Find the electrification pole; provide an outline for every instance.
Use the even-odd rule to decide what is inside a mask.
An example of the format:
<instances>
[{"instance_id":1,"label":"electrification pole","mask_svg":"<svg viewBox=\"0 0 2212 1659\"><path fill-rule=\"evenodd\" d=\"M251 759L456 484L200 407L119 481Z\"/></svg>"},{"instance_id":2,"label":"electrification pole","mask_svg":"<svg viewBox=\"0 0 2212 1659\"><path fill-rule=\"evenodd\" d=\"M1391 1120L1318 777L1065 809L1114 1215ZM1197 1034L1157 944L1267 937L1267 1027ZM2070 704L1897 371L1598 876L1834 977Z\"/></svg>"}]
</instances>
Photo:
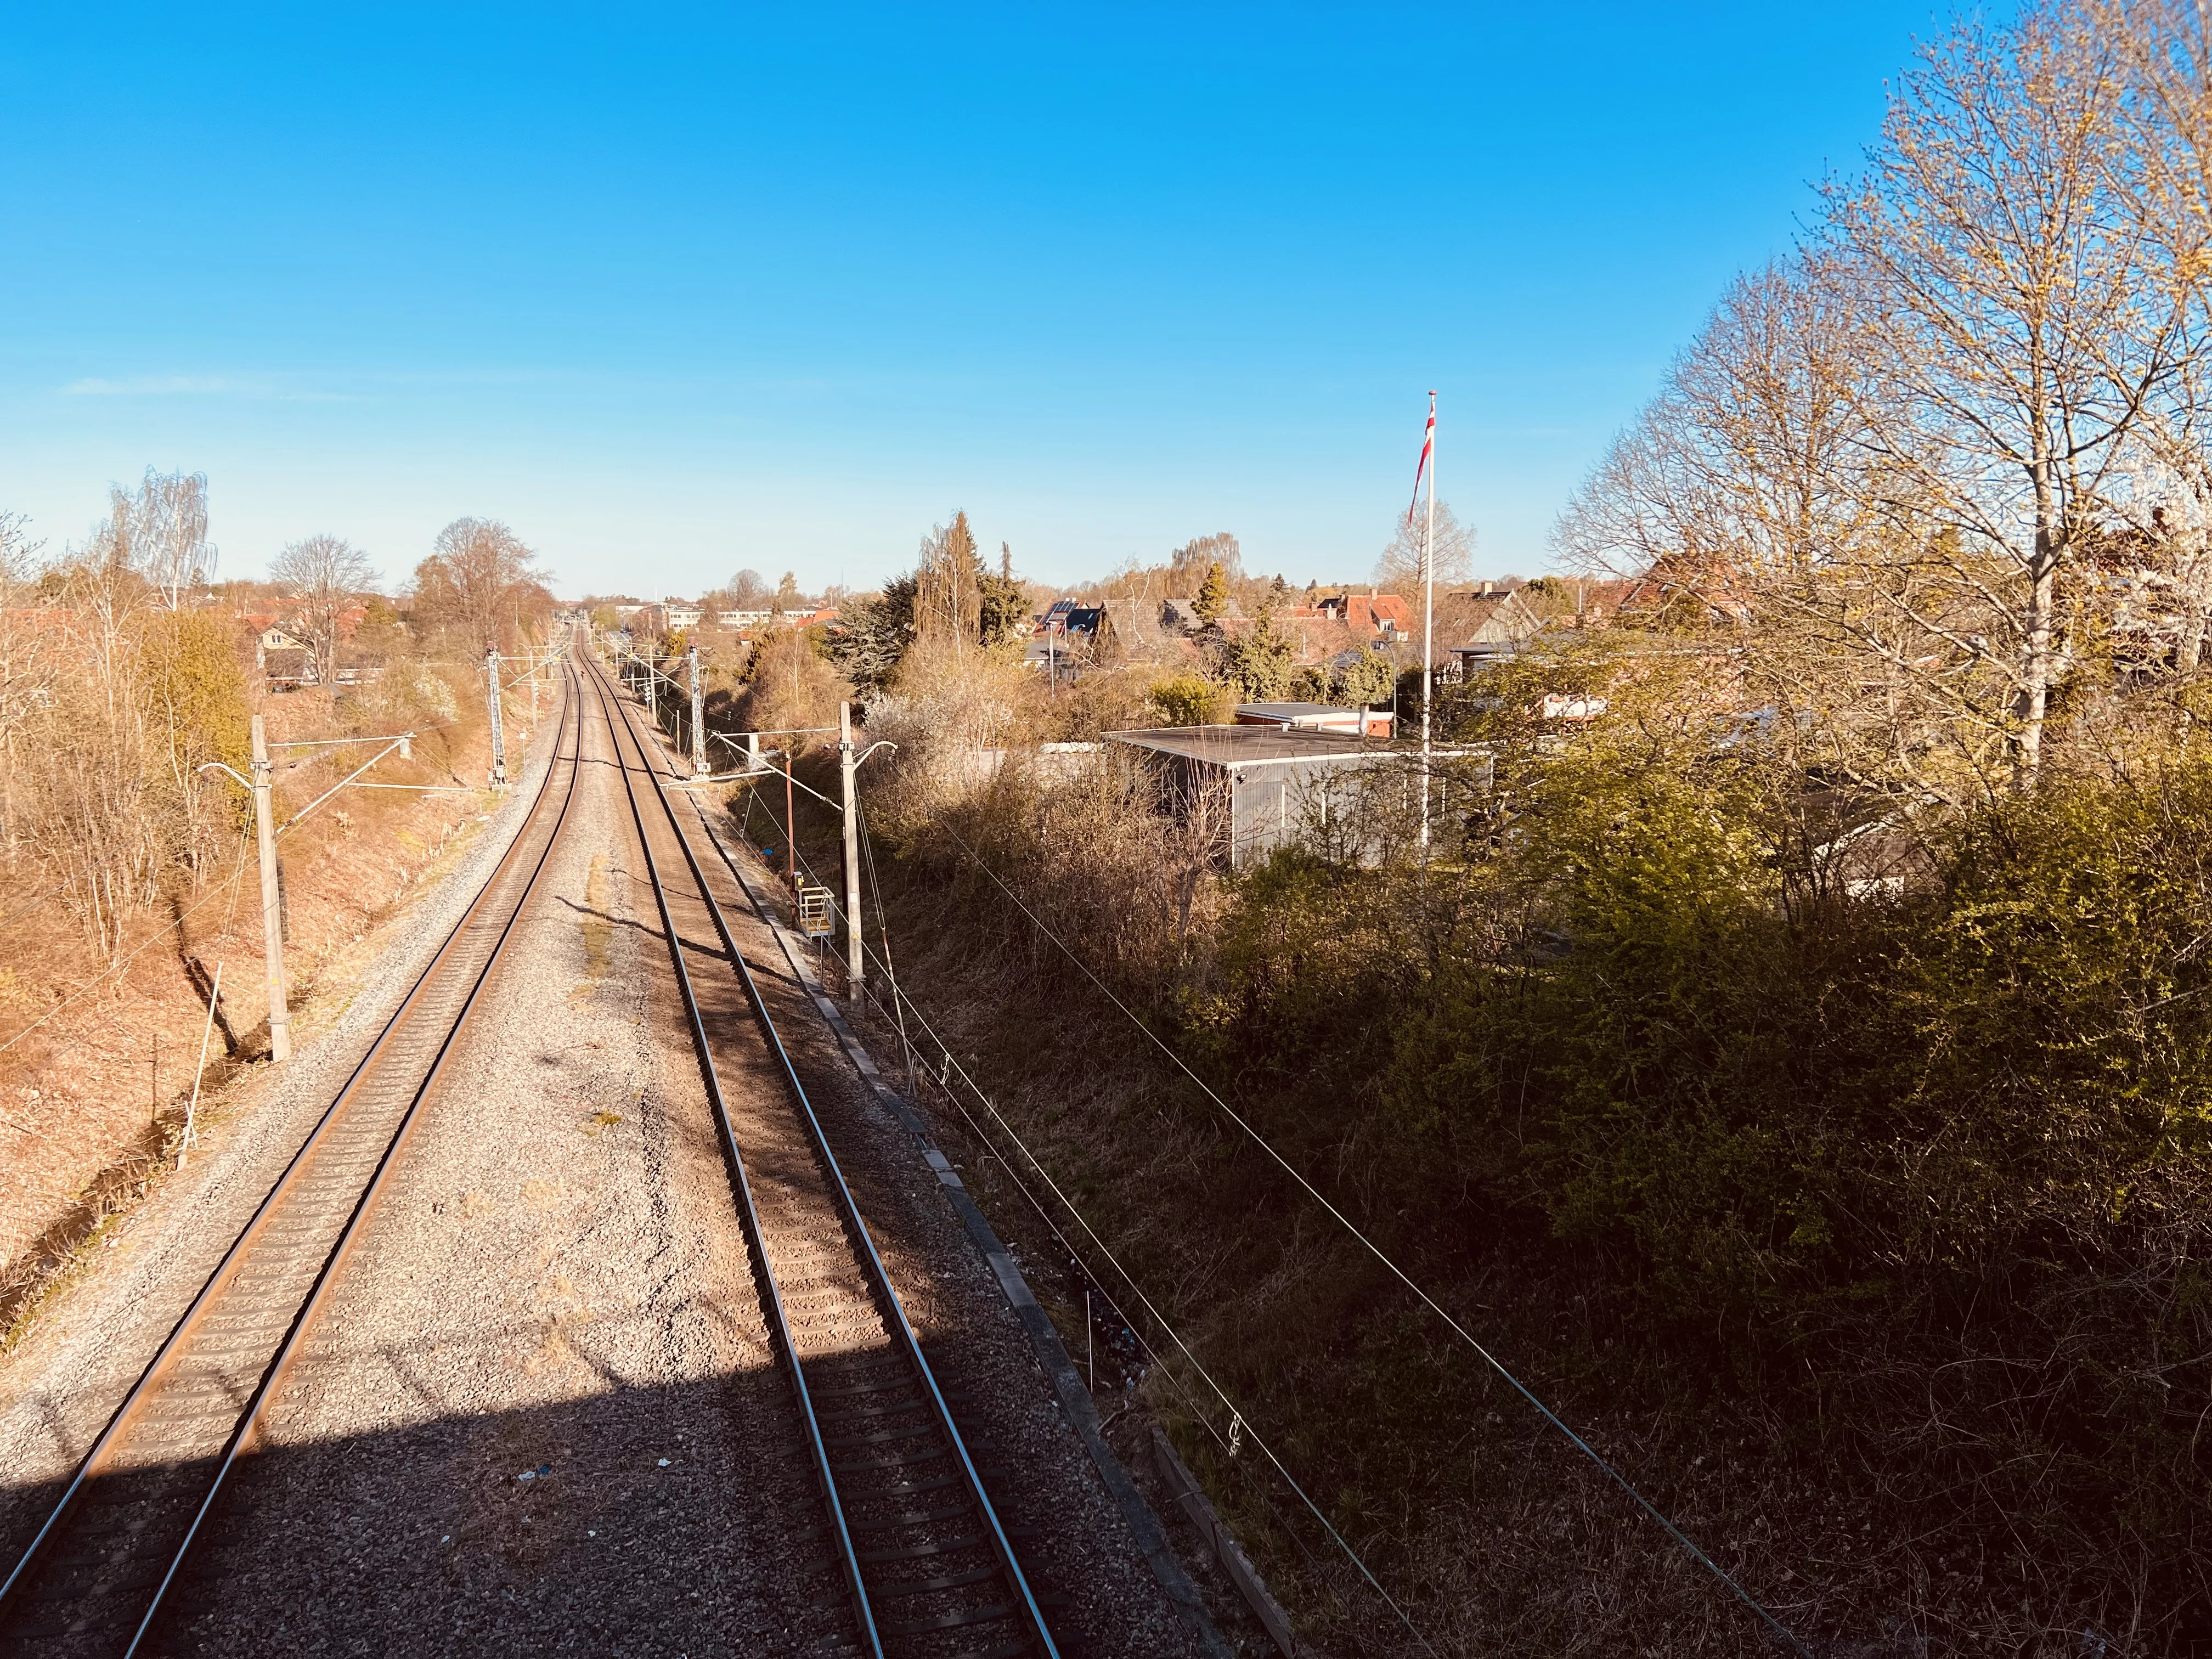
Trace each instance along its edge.
<instances>
[{"instance_id":1,"label":"electrification pole","mask_svg":"<svg viewBox=\"0 0 2212 1659\"><path fill-rule=\"evenodd\" d=\"M840 757L842 788L843 850L848 994L856 1003L860 995L864 979L864 946L860 920L859 830L856 807L856 760L849 702L840 702Z\"/></svg>"},{"instance_id":2,"label":"electrification pole","mask_svg":"<svg viewBox=\"0 0 2212 1659\"><path fill-rule=\"evenodd\" d=\"M283 915L271 805L272 774L263 715L251 717L251 792L256 823L264 936L264 951L272 1061L288 1061L290 1052L289 1018L283 949Z\"/></svg>"},{"instance_id":3,"label":"electrification pole","mask_svg":"<svg viewBox=\"0 0 2212 1659\"><path fill-rule=\"evenodd\" d=\"M690 684L690 715L694 777L705 777L709 770L706 750L706 737L703 721L703 688L698 646L694 643L689 647L689 671Z\"/></svg>"},{"instance_id":4,"label":"electrification pole","mask_svg":"<svg viewBox=\"0 0 2212 1659\"><path fill-rule=\"evenodd\" d=\"M504 749L501 690L499 681L499 657L495 641L487 650L488 694L493 759L491 782L493 788L503 790L507 781Z\"/></svg>"}]
</instances>

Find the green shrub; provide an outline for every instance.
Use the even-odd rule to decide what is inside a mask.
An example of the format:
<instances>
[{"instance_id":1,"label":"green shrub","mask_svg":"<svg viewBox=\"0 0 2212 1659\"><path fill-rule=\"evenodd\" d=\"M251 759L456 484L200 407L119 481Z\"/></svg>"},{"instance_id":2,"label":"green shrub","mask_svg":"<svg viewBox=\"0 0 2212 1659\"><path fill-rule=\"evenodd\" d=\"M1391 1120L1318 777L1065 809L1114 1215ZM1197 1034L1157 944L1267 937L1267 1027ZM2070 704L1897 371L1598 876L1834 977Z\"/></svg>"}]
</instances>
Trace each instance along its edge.
<instances>
[{"instance_id":1,"label":"green shrub","mask_svg":"<svg viewBox=\"0 0 2212 1659\"><path fill-rule=\"evenodd\" d=\"M1194 673L1167 678L1155 682L1146 695L1166 726L1195 726L1219 723L1228 718L1229 691L1219 684Z\"/></svg>"}]
</instances>

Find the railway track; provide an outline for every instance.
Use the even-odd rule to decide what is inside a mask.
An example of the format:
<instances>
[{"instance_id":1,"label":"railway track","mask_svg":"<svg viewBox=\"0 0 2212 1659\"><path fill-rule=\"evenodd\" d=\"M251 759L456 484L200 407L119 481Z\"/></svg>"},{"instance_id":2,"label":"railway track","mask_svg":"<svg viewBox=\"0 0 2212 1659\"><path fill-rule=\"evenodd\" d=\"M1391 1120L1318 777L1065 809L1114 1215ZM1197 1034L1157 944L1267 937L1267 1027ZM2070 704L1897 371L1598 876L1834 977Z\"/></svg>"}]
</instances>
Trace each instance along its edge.
<instances>
[{"instance_id":1,"label":"railway track","mask_svg":"<svg viewBox=\"0 0 2212 1659\"><path fill-rule=\"evenodd\" d=\"M526 820L497 866L97 1437L0 1588L0 1654L111 1659L144 1650L241 1456L252 1449L263 1413L283 1379L443 1066L490 977L558 837L577 791L585 698L573 665L559 742Z\"/></svg>"},{"instance_id":2,"label":"railway track","mask_svg":"<svg viewBox=\"0 0 2212 1659\"><path fill-rule=\"evenodd\" d=\"M755 1266L772 1340L784 1362L824 1503L825 1528L851 1606L848 1652L902 1659L1057 1659L1059 1650L939 1382L923 1352L710 882L680 824L648 744L602 670L587 665L640 838ZM722 1075L744 1070L765 1085L725 1093Z\"/></svg>"}]
</instances>

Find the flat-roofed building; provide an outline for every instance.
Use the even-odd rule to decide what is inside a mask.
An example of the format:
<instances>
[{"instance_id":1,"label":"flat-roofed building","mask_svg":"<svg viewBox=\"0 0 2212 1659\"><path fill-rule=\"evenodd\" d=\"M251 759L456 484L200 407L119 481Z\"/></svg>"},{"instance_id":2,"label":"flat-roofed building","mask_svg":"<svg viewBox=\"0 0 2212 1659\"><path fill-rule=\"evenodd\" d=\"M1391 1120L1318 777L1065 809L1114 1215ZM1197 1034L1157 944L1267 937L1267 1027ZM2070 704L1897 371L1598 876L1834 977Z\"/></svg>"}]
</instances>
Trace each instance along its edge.
<instances>
[{"instance_id":1,"label":"flat-roofed building","mask_svg":"<svg viewBox=\"0 0 2212 1659\"><path fill-rule=\"evenodd\" d=\"M1107 733L1108 739L1137 752L1161 774L1171 808L1218 839L1220 852L1233 870L1265 858L1278 846L1317 840L1350 846L1359 839L1352 830L1367 781L1361 775L1404 766L1404 757L1356 735L1274 723L1127 730Z\"/></svg>"}]
</instances>

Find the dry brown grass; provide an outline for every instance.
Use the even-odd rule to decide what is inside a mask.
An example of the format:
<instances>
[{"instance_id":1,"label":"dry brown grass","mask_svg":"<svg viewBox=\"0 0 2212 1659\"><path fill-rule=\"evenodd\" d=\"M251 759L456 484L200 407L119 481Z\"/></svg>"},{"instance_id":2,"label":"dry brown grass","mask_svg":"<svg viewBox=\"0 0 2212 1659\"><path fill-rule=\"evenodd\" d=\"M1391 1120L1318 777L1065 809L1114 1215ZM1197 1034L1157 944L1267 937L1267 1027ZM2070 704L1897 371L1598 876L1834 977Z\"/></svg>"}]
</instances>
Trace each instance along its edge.
<instances>
[{"instance_id":1,"label":"dry brown grass","mask_svg":"<svg viewBox=\"0 0 2212 1659\"><path fill-rule=\"evenodd\" d=\"M1255 1171L1256 1153L1207 1113L1116 1012L988 924L972 932L960 899L908 889L898 903L903 979L950 1047L1093 1227L1441 1654L1728 1654L1780 1651L1749 1611L1315 1212ZM2084 1595L2062 1562L2033 1562L2027 1585L2016 1540L1899 1524L1901 1494L1857 1484L1778 1413L1698 1404L1620 1354L1571 1273L1528 1277L1531 1253L1503 1238L1462 1273L1428 1286L1824 1659L1961 1651L2077 1655L2085 1626L2105 1632L2116 1655L2144 1607L2111 1583ZM1249 1440L1228 1456L1228 1413L974 1097L933 1081L934 1044L924 1049L923 1099L979 1201L1019 1251L1073 1352L1084 1351L1083 1285L1093 1276L1143 1337L1139 1410L1117 1422L1112 1437L1135 1457L1146 1416L1163 1422L1317 1650L1381 1656L1419 1649ZM876 1012L867 1037L886 1057L900 1053L896 1027ZM1119 1378L1101 1376L1102 1410L1113 1413Z\"/></svg>"},{"instance_id":2,"label":"dry brown grass","mask_svg":"<svg viewBox=\"0 0 2212 1659\"><path fill-rule=\"evenodd\" d=\"M93 944L42 909L11 925L3 941L18 966L4 985L0 1042L76 992L79 997L0 1055L0 1325L15 1340L112 1216L142 1198L174 1164L205 1017L207 975L224 963L222 1006L200 1109L203 1125L218 1124L267 1048L259 921L252 866L234 854L222 880L177 892L162 911L130 917L121 948L137 953L114 975ZM485 810L484 796L360 791L325 809L282 842L295 1031L304 1036L342 1011L376 949L375 932L456 857ZM489 744L481 716L462 720L417 743L412 781L481 781ZM271 700L271 741L325 732L346 718L319 692ZM301 807L343 775L331 761L306 764L280 777L280 812ZM394 763L379 773L397 781L411 769Z\"/></svg>"}]
</instances>

